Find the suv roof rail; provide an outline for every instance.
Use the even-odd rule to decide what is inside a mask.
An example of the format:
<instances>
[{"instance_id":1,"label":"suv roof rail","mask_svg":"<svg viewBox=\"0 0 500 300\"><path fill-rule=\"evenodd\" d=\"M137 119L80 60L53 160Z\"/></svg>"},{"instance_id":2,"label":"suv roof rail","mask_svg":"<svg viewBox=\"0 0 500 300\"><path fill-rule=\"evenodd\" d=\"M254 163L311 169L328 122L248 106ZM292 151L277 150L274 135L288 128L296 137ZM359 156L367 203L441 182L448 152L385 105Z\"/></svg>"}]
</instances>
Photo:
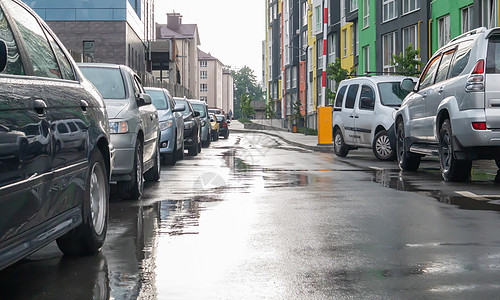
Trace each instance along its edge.
<instances>
[{"instance_id":1,"label":"suv roof rail","mask_svg":"<svg viewBox=\"0 0 500 300\"><path fill-rule=\"evenodd\" d=\"M485 27L480 27L462 34L452 39L450 42L453 42L459 39L469 36L485 32L488 29Z\"/></svg>"}]
</instances>

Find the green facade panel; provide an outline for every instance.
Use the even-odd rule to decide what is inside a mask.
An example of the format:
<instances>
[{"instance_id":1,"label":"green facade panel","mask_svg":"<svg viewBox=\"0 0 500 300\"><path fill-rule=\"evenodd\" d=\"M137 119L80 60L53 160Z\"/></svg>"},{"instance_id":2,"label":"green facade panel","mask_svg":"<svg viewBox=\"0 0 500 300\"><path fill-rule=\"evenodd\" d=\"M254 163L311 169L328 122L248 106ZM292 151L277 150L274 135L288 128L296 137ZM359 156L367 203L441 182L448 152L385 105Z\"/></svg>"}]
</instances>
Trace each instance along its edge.
<instances>
[{"instance_id":1,"label":"green facade panel","mask_svg":"<svg viewBox=\"0 0 500 300\"><path fill-rule=\"evenodd\" d=\"M376 72L376 0L368 0L369 6L369 17L368 26L364 27L364 9L365 1L363 0L359 0L358 13L359 55L358 74L365 74L367 71L372 72ZM368 60L369 70L366 70L365 65L365 47L368 47L369 53Z\"/></svg>"}]
</instances>

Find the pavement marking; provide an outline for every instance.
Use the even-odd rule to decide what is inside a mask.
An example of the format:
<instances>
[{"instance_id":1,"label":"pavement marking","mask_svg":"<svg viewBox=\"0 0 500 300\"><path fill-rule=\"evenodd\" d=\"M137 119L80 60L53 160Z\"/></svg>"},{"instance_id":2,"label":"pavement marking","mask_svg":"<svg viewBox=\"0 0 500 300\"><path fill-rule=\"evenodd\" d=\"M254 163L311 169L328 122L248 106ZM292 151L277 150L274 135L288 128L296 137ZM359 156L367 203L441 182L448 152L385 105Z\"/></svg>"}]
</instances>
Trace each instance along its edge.
<instances>
[{"instance_id":1,"label":"pavement marking","mask_svg":"<svg viewBox=\"0 0 500 300\"><path fill-rule=\"evenodd\" d=\"M485 198L488 196L483 196L477 195L469 191L457 191L454 193L456 193L465 197L473 199L477 201L491 201L492 199ZM493 197L498 197L498 195L497 195Z\"/></svg>"}]
</instances>

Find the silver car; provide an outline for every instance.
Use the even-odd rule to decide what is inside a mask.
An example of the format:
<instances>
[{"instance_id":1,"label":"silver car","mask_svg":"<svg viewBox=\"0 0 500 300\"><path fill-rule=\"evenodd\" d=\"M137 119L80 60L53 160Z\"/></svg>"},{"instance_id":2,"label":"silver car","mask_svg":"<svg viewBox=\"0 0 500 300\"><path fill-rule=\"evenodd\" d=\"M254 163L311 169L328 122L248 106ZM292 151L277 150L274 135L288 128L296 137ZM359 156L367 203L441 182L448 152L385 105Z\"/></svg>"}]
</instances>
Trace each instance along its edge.
<instances>
[{"instance_id":1,"label":"silver car","mask_svg":"<svg viewBox=\"0 0 500 300\"><path fill-rule=\"evenodd\" d=\"M500 28L489 29L479 28L455 38L435 53L425 67L416 86L412 90L413 84L407 80L402 82L402 87L412 91L405 99L396 116L397 154L399 166L402 170L417 170L423 155L437 155L440 159L442 176L447 181L464 181L469 179L473 160L484 159L495 159L499 165L500 153L500 74Z\"/></svg>"},{"instance_id":2,"label":"silver car","mask_svg":"<svg viewBox=\"0 0 500 300\"><path fill-rule=\"evenodd\" d=\"M143 190L143 180L150 181L158 181L160 177L160 149L159 144L160 134L157 110L152 103L152 99L145 91L138 76L128 66L107 64L80 64L80 68L84 74L95 86L104 98L109 119L109 125L111 132L111 142L116 149L115 162L111 178L112 182L117 182L119 195L123 199L137 199L141 197Z\"/></svg>"}]
</instances>

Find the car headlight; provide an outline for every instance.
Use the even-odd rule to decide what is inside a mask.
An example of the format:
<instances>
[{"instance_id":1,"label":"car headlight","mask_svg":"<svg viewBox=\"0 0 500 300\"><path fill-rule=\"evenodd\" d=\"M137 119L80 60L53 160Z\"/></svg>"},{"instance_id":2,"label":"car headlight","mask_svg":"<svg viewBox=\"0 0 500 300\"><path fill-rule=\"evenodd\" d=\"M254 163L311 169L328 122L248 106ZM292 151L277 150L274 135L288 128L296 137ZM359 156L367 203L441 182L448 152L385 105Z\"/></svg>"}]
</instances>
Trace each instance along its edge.
<instances>
[{"instance_id":1,"label":"car headlight","mask_svg":"<svg viewBox=\"0 0 500 300\"><path fill-rule=\"evenodd\" d=\"M109 123L110 129L110 133L113 134L118 134L127 133L129 130L128 123L125 121L121 121L119 122L111 122Z\"/></svg>"},{"instance_id":2,"label":"car headlight","mask_svg":"<svg viewBox=\"0 0 500 300\"><path fill-rule=\"evenodd\" d=\"M169 128L173 125L173 121L171 120L166 120L168 121L160 122L159 125L161 131L165 130Z\"/></svg>"},{"instance_id":3,"label":"car headlight","mask_svg":"<svg viewBox=\"0 0 500 300\"><path fill-rule=\"evenodd\" d=\"M194 122L188 122L184 124L184 128L186 129L190 129L194 127Z\"/></svg>"},{"instance_id":4,"label":"car headlight","mask_svg":"<svg viewBox=\"0 0 500 300\"><path fill-rule=\"evenodd\" d=\"M206 121L204 119L201 124L202 124L202 128L203 127L206 125Z\"/></svg>"}]
</instances>

